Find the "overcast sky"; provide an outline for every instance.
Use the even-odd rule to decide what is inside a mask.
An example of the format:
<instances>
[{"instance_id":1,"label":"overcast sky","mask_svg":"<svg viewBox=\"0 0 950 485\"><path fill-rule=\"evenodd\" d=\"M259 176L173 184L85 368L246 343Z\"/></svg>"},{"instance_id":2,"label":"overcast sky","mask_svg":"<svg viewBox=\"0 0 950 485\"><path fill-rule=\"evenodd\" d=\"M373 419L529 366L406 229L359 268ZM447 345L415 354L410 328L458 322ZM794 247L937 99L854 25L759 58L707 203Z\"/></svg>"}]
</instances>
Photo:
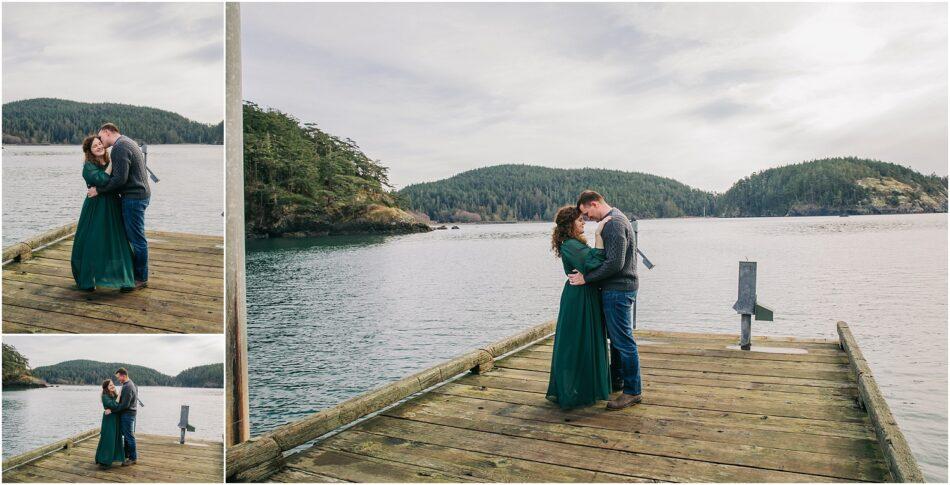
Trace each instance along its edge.
<instances>
[{"instance_id":1,"label":"overcast sky","mask_svg":"<svg viewBox=\"0 0 950 485\"><path fill-rule=\"evenodd\" d=\"M947 5L724 5L516 4L446 5L246 4L242 5L244 98L292 114L336 135L353 138L369 156L389 166L396 186L443 178L468 169L499 163L532 163L555 167L603 167L664 175L707 190L725 191L735 180L762 168L830 156L853 155L906 164L925 173L947 174Z\"/></svg>"},{"instance_id":2,"label":"overcast sky","mask_svg":"<svg viewBox=\"0 0 950 485\"><path fill-rule=\"evenodd\" d=\"M223 36L223 5L219 3L142 3L132 4L94 3L3 3L3 102L40 97L53 97L89 102L113 102L154 107L175 112L195 121L217 123L223 120L224 85Z\"/></svg>"},{"instance_id":3,"label":"overcast sky","mask_svg":"<svg viewBox=\"0 0 950 485\"><path fill-rule=\"evenodd\" d=\"M224 363L223 339L221 335L140 336L133 335L27 336L3 335L3 342L13 346L28 359L32 368L59 363L67 360L86 359L104 362L118 362L149 367L173 376L190 367L214 363Z\"/></svg>"}]
</instances>

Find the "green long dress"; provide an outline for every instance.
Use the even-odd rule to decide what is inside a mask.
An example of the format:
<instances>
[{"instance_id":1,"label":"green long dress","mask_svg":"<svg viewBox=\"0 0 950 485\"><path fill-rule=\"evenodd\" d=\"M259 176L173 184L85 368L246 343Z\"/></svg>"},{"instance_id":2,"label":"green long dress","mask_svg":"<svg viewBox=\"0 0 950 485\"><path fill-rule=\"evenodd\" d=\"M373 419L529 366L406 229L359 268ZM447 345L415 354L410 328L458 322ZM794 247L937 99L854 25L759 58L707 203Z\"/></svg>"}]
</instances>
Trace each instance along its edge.
<instances>
[{"instance_id":1,"label":"green long dress","mask_svg":"<svg viewBox=\"0 0 950 485\"><path fill-rule=\"evenodd\" d=\"M80 215L71 256L72 273L78 288L86 290L99 286L117 288L134 286L132 255L132 250L125 233L122 217L120 200L116 194L109 193L85 198ZM88 186L104 185L110 177L103 168L91 162L85 162L83 169L83 177Z\"/></svg>"},{"instance_id":2,"label":"green long dress","mask_svg":"<svg viewBox=\"0 0 950 485\"><path fill-rule=\"evenodd\" d=\"M102 394L102 399L103 409L109 409L114 412L107 415L103 414L99 440L95 457L95 462L102 465L110 466L115 462L121 462L125 460L123 441L120 428L118 415L114 411L118 408L118 404L116 400L107 394Z\"/></svg>"},{"instance_id":3,"label":"green long dress","mask_svg":"<svg viewBox=\"0 0 950 485\"><path fill-rule=\"evenodd\" d=\"M610 391L608 355L600 291L593 285L573 286L565 282L561 297L554 344L547 398L557 403L561 408L566 409L593 404L598 400L608 400ZM603 250L591 248L579 240L571 239L562 243L560 250L565 273L570 273L575 269L584 274L600 266L605 258Z\"/></svg>"}]
</instances>

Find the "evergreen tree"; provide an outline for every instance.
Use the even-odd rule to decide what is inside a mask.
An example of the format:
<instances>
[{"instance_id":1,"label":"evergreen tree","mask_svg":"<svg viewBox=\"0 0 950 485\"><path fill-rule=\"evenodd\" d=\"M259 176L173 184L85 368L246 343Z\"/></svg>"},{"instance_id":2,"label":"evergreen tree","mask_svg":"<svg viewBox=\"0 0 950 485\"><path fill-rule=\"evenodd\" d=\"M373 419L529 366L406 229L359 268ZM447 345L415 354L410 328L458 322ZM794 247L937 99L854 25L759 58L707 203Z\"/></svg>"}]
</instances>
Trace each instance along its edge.
<instances>
[{"instance_id":1,"label":"evergreen tree","mask_svg":"<svg viewBox=\"0 0 950 485\"><path fill-rule=\"evenodd\" d=\"M83 138L97 132L102 123L111 122L117 125L124 134L141 143L159 144L197 143L202 144L223 144L223 122L213 125L204 124L189 120L175 113L154 108L112 103L87 103L51 98L39 98L12 102L3 104L3 144L80 144Z\"/></svg>"}]
</instances>

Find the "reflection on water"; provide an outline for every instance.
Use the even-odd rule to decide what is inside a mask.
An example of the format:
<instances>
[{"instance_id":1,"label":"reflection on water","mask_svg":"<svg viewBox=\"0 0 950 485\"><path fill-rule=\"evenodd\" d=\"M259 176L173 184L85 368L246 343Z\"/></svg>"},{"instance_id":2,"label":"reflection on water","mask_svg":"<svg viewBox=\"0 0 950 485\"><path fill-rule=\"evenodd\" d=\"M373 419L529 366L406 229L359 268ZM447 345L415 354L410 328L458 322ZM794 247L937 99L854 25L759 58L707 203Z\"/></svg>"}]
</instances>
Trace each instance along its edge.
<instances>
[{"instance_id":1,"label":"reflection on water","mask_svg":"<svg viewBox=\"0 0 950 485\"><path fill-rule=\"evenodd\" d=\"M100 386L57 386L48 388L11 391L6 389L2 393L2 455L5 459L101 425L102 404L100 400L101 390ZM211 440L223 441L223 389L188 388L149 386L139 386L139 397L145 405L138 410L136 421L136 433L179 436L180 405L189 405L189 421L197 430L193 433L189 432L188 437Z\"/></svg>"},{"instance_id":2,"label":"reflection on water","mask_svg":"<svg viewBox=\"0 0 950 485\"><path fill-rule=\"evenodd\" d=\"M82 152L80 146L28 146L4 145L3 150L3 246L78 220L86 190L82 174ZM215 235L223 235L223 147L214 145L149 145L148 165L160 179L159 183L151 183L152 197L146 213L146 227L151 230L163 230Z\"/></svg>"},{"instance_id":3,"label":"reflection on water","mask_svg":"<svg viewBox=\"0 0 950 485\"><path fill-rule=\"evenodd\" d=\"M549 250L550 223L462 225L460 229L402 236L248 241L248 329L250 349L252 434L257 434L556 316L563 277L561 266ZM657 266L648 272L641 265L638 328L680 331L739 333L739 318L730 307L735 301L739 259L758 260L758 294L761 301L775 309L775 322L753 322L753 334L836 338L835 321L848 321L929 480L947 479L947 215L930 215L791 218L643 220L640 224L640 247Z\"/></svg>"}]
</instances>

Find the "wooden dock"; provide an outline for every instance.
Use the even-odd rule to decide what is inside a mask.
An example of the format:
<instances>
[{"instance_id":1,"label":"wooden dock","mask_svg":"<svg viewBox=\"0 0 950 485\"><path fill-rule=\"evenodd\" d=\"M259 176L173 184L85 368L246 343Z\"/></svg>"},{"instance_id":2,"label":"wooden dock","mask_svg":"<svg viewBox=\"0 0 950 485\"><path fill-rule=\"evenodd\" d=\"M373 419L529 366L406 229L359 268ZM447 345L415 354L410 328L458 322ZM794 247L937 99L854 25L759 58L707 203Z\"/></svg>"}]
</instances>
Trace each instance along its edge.
<instances>
[{"instance_id":1,"label":"wooden dock","mask_svg":"<svg viewBox=\"0 0 950 485\"><path fill-rule=\"evenodd\" d=\"M177 483L188 482L223 483L223 443L219 442L190 439L183 445L179 444L178 437L143 434L136 434L139 459L135 465L124 467L117 464L108 469L102 469L94 462L99 430L93 429L79 435L7 460L3 462L3 482L87 483L96 482L154 482Z\"/></svg>"},{"instance_id":2,"label":"wooden dock","mask_svg":"<svg viewBox=\"0 0 950 485\"><path fill-rule=\"evenodd\" d=\"M87 333L223 333L223 237L159 231L146 232L149 243L149 287L130 293L120 293L118 289L102 288L89 292L78 290L72 277L70 261L75 224L71 224L5 248L3 252L3 333L37 333L44 332Z\"/></svg>"},{"instance_id":3,"label":"wooden dock","mask_svg":"<svg viewBox=\"0 0 950 485\"><path fill-rule=\"evenodd\" d=\"M552 348L553 323L494 344L229 448L227 474L230 481L316 482L325 481L387 482L737 482L923 481L921 473L846 324L840 323L838 340L755 337L752 351L734 350L737 338L731 335L637 331L644 387L642 404L620 411L606 411L604 403L565 412L545 399Z\"/></svg>"}]
</instances>

